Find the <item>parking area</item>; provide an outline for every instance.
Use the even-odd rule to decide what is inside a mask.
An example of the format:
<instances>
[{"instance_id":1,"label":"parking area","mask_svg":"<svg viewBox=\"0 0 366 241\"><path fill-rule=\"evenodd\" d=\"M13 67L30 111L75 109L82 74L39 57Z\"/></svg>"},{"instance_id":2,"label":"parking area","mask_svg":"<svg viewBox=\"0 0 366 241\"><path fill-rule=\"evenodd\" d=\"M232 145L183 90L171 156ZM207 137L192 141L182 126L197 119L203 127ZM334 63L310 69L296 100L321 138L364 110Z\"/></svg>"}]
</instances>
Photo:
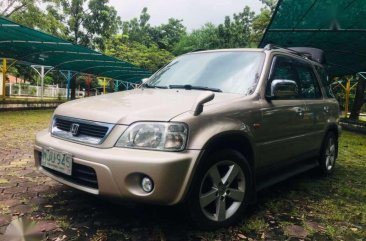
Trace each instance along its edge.
<instances>
[{"instance_id":1,"label":"parking area","mask_svg":"<svg viewBox=\"0 0 366 241\"><path fill-rule=\"evenodd\" d=\"M330 178L321 178L315 172L311 171L274 186L259 193L258 203L250 207L248 213L243 222L233 227L212 232L201 232L192 228L184 219L184 210L180 207L161 207L145 205L113 204L57 183L36 171L33 162L33 145L35 132L47 127L52 114L51 110L0 112L0 236L2 236L11 220L18 218L32 220L38 222L38 230L44 234L48 240L211 240L357 240L366 240L366 136L345 132L340 141L340 154L336 172Z\"/></svg>"}]
</instances>

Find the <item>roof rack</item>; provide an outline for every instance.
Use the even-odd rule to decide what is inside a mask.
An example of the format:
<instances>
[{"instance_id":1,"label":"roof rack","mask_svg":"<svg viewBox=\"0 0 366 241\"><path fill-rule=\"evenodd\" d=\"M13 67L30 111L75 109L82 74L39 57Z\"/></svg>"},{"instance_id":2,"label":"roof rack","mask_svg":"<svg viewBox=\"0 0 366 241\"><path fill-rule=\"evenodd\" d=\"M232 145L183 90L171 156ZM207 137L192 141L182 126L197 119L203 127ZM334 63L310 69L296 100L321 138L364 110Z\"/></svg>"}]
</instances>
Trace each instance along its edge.
<instances>
[{"instance_id":1,"label":"roof rack","mask_svg":"<svg viewBox=\"0 0 366 241\"><path fill-rule=\"evenodd\" d=\"M305 58L311 60L315 61L321 64L325 64L325 60L324 51L320 49L309 47L294 47L288 48L279 46L272 44L268 44L263 48L267 50L278 49L286 50L286 51L297 55Z\"/></svg>"},{"instance_id":2,"label":"roof rack","mask_svg":"<svg viewBox=\"0 0 366 241\"><path fill-rule=\"evenodd\" d=\"M299 52L294 50L293 49L280 46L272 44L268 44L263 48L267 50L277 49L281 49L286 50L294 54L307 58L309 58L309 55L307 55L304 53Z\"/></svg>"}]
</instances>

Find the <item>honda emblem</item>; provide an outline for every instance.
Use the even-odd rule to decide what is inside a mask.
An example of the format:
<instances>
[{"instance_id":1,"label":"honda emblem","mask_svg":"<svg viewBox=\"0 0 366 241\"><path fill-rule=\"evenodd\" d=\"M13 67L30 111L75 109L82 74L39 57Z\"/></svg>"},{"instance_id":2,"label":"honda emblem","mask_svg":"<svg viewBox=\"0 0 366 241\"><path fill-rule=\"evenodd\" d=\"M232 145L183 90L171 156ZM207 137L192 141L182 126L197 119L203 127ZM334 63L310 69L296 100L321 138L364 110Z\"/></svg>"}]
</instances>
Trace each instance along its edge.
<instances>
[{"instance_id":1,"label":"honda emblem","mask_svg":"<svg viewBox=\"0 0 366 241\"><path fill-rule=\"evenodd\" d=\"M70 131L73 136L77 136L78 134L79 124L75 123L72 123L71 126Z\"/></svg>"}]
</instances>

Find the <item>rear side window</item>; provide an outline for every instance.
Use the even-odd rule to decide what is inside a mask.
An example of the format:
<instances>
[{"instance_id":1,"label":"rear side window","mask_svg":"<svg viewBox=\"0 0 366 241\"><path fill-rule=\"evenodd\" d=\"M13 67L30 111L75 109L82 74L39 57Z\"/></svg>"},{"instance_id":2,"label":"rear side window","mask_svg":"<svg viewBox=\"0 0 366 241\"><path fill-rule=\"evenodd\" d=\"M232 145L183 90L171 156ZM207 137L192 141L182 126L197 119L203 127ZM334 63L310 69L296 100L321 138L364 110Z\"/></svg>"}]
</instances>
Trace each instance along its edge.
<instances>
[{"instance_id":1,"label":"rear side window","mask_svg":"<svg viewBox=\"0 0 366 241\"><path fill-rule=\"evenodd\" d=\"M295 68L296 68L299 80L300 94L302 99L316 99L321 97L321 93L319 85L312 67L308 63L298 62L297 61Z\"/></svg>"},{"instance_id":2,"label":"rear side window","mask_svg":"<svg viewBox=\"0 0 366 241\"><path fill-rule=\"evenodd\" d=\"M329 78L325 69L319 66L315 66L317 72L319 76L326 95L326 97L330 98L334 98L334 96L333 92L331 88L331 84L329 80Z\"/></svg>"}]
</instances>

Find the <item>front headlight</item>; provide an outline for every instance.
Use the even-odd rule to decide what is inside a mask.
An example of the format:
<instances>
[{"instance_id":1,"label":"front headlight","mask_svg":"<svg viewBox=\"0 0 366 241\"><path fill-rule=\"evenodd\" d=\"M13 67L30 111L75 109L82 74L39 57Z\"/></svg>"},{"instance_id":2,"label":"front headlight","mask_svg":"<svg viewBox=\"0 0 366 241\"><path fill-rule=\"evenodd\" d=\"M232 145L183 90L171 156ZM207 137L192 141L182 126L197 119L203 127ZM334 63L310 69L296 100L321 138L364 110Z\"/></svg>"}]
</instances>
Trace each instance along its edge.
<instances>
[{"instance_id":1,"label":"front headlight","mask_svg":"<svg viewBox=\"0 0 366 241\"><path fill-rule=\"evenodd\" d=\"M139 149L148 149L170 151L180 151L184 149L186 144L187 139L188 131L186 124L180 123L172 123L150 122L137 122L129 127L122 135L117 142L115 146L118 147L134 148Z\"/></svg>"}]
</instances>

